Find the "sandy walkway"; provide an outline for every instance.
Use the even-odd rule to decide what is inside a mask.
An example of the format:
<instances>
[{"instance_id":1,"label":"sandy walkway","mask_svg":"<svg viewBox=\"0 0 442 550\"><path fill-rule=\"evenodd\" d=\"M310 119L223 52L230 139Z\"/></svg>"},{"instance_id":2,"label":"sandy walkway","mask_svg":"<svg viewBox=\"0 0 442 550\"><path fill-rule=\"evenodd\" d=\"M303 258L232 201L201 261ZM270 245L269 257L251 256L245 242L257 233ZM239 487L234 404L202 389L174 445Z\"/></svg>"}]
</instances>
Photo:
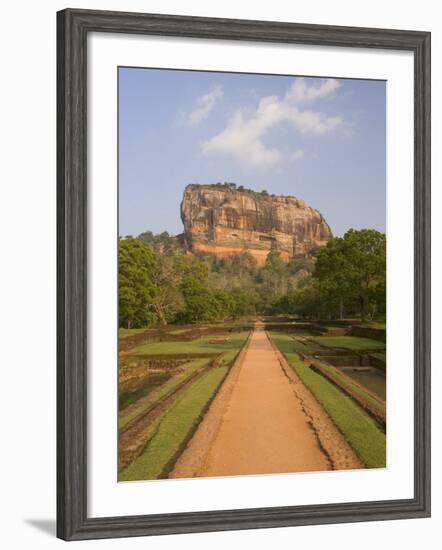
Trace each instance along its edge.
<instances>
[{"instance_id":1,"label":"sandy walkway","mask_svg":"<svg viewBox=\"0 0 442 550\"><path fill-rule=\"evenodd\" d=\"M330 463L319 447L315 435L309 426L308 421L300 403L296 398L290 383L282 369L264 330L258 327L253 333L240 371L233 389L218 432L212 444L204 465L198 475L207 476L270 473L322 470L330 469Z\"/></svg>"},{"instance_id":2,"label":"sandy walkway","mask_svg":"<svg viewBox=\"0 0 442 550\"><path fill-rule=\"evenodd\" d=\"M257 324L255 329L194 435L177 461L169 477L182 478L271 473L301 472L305 471L359 469L365 467L318 402L298 377L282 355L271 343L261 325Z\"/></svg>"}]
</instances>

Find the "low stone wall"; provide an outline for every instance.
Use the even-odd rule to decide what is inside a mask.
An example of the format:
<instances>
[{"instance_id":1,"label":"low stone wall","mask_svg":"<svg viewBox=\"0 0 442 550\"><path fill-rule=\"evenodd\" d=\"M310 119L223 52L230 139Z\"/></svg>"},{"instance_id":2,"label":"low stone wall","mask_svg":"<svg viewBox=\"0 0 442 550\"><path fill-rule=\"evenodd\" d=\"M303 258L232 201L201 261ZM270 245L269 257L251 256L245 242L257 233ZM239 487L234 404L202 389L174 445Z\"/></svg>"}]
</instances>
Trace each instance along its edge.
<instances>
[{"instance_id":1,"label":"low stone wall","mask_svg":"<svg viewBox=\"0 0 442 550\"><path fill-rule=\"evenodd\" d=\"M386 330L377 328L370 327L356 326L352 326L348 335L361 337L368 338L386 343Z\"/></svg>"},{"instance_id":2,"label":"low stone wall","mask_svg":"<svg viewBox=\"0 0 442 550\"><path fill-rule=\"evenodd\" d=\"M386 363L385 359L382 359L373 354L372 354L368 357L370 357L370 365L375 367L379 369L384 372L386 371Z\"/></svg>"},{"instance_id":3,"label":"low stone wall","mask_svg":"<svg viewBox=\"0 0 442 550\"><path fill-rule=\"evenodd\" d=\"M324 329L323 334L323 335L328 336L344 336L348 334L348 328L337 328L333 327L333 328Z\"/></svg>"},{"instance_id":4,"label":"low stone wall","mask_svg":"<svg viewBox=\"0 0 442 550\"><path fill-rule=\"evenodd\" d=\"M345 366L361 366L362 364L363 356L355 355L344 355L338 356L332 355L328 356L326 355L321 356L321 360L326 361L334 366L338 367Z\"/></svg>"}]
</instances>

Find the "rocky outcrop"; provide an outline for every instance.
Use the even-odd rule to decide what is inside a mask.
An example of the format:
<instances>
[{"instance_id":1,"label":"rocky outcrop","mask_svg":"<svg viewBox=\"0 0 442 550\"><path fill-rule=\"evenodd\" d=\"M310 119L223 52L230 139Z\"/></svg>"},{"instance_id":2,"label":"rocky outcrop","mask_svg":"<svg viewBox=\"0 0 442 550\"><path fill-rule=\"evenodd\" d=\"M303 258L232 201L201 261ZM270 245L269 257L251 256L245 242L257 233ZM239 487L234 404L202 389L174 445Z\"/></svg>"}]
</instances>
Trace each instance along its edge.
<instances>
[{"instance_id":1,"label":"rocky outcrop","mask_svg":"<svg viewBox=\"0 0 442 550\"><path fill-rule=\"evenodd\" d=\"M285 260L308 257L313 247L324 245L332 236L330 228L320 212L306 205L302 199L286 196L272 196L252 191L241 191L214 185L188 185L185 189L181 206L181 216L184 226L184 242L187 249L194 253L209 253L219 256L235 255L247 250L256 260L259 265L263 265L270 250L275 249L280 253L280 257Z\"/></svg>"}]
</instances>

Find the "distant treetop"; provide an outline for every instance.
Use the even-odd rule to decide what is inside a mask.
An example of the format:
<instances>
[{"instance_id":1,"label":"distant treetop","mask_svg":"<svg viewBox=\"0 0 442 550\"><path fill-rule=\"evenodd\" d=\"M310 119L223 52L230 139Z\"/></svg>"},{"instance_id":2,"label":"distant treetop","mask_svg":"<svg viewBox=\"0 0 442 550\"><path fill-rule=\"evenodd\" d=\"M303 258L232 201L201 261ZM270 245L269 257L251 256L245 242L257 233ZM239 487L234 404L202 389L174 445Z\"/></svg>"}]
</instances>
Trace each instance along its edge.
<instances>
[{"instance_id":1,"label":"distant treetop","mask_svg":"<svg viewBox=\"0 0 442 550\"><path fill-rule=\"evenodd\" d=\"M232 191L241 192L256 195L276 197L277 195L273 194L270 195L266 189L259 191L253 189L247 188L242 185L238 185L233 182L216 182L218 183L208 184L191 183L186 187L195 188L199 187L204 188L211 188ZM297 198L290 195L278 195L278 196L289 198Z\"/></svg>"}]
</instances>

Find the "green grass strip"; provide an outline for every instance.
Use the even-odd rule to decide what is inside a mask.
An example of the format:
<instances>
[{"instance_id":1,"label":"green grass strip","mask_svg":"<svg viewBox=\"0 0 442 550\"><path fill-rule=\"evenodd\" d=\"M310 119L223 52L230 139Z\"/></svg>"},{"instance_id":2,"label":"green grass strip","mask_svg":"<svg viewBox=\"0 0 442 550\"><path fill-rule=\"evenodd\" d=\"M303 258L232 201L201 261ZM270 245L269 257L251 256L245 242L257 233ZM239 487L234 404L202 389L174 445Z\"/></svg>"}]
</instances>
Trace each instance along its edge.
<instances>
[{"instance_id":1,"label":"green grass strip","mask_svg":"<svg viewBox=\"0 0 442 550\"><path fill-rule=\"evenodd\" d=\"M324 371L329 374L331 378L354 395L364 401L376 412L380 413L385 419L386 411L386 403L381 399L364 390L365 389L356 383L348 376L343 373L338 369L324 362L319 361L315 358L315 362L319 364Z\"/></svg>"},{"instance_id":2,"label":"green grass strip","mask_svg":"<svg viewBox=\"0 0 442 550\"><path fill-rule=\"evenodd\" d=\"M123 328L119 328L118 331L118 337L120 338L124 338L141 333L147 330L147 327L143 328L129 329Z\"/></svg>"},{"instance_id":3,"label":"green grass strip","mask_svg":"<svg viewBox=\"0 0 442 550\"><path fill-rule=\"evenodd\" d=\"M249 330L236 333L228 333L224 335L215 335L198 338L192 341L154 342L144 344L133 349L131 353L144 355L167 354L204 353L225 353L224 363L229 364L233 359L239 350L244 344L249 334ZM225 342L216 342L216 340L221 340L225 338Z\"/></svg>"},{"instance_id":4,"label":"green grass strip","mask_svg":"<svg viewBox=\"0 0 442 550\"><path fill-rule=\"evenodd\" d=\"M368 468L382 468L386 466L386 436L377 426L373 420L350 398L345 395L335 386L321 375L316 373L301 361L296 353L283 353L287 360L301 380L313 394L356 453ZM278 348L280 343L279 336L274 334L273 339Z\"/></svg>"},{"instance_id":5,"label":"green grass strip","mask_svg":"<svg viewBox=\"0 0 442 550\"><path fill-rule=\"evenodd\" d=\"M386 322L384 321L371 321L369 322L361 323L360 326L369 327L369 328L386 329Z\"/></svg>"},{"instance_id":6,"label":"green grass strip","mask_svg":"<svg viewBox=\"0 0 442 550\"><path fill-rule=\"evenodd\" d=\"M219 367L210 370L178 397L170 409L159 419L155 423L155 431L142 454L120 473L119 480L123 481L149 479L157 479L162 473L165 467L179 451L191 429L196 426L201 417L206 406L222 382L228 371L228 367Z\"/></svg>"},{"instance_id":7,"label":"green grass strip","mask_svg":"<svg viewBox=\"0 0 442 550\"><path fill-rule=\"evenodd\" d=\"M126 412L122 411L119 418L119 427L122 428L135 418L149 409L152 405L156 403L175 389L180 384L189 378L199 369L209 362L207 358L190 361L181 366L185 370L174 376L157 388L156 388L145 398L139 398L140 404L136 407L131 407L130 411Z\"/></svg>"},{"instance_id":8,"label":"green grass strip","mask_svg":"<svg viewBox=\"0 0 442 550\"><path fill-rule=\"evenodd\" d=\"M385 344L381 342L367 338L352 336L318 336L316 337L311 337L311 340L315 341L324 346L335 348L344 348L352 350L359 350L380 349L385 348Z\"/></svg>"}]
</instances>

